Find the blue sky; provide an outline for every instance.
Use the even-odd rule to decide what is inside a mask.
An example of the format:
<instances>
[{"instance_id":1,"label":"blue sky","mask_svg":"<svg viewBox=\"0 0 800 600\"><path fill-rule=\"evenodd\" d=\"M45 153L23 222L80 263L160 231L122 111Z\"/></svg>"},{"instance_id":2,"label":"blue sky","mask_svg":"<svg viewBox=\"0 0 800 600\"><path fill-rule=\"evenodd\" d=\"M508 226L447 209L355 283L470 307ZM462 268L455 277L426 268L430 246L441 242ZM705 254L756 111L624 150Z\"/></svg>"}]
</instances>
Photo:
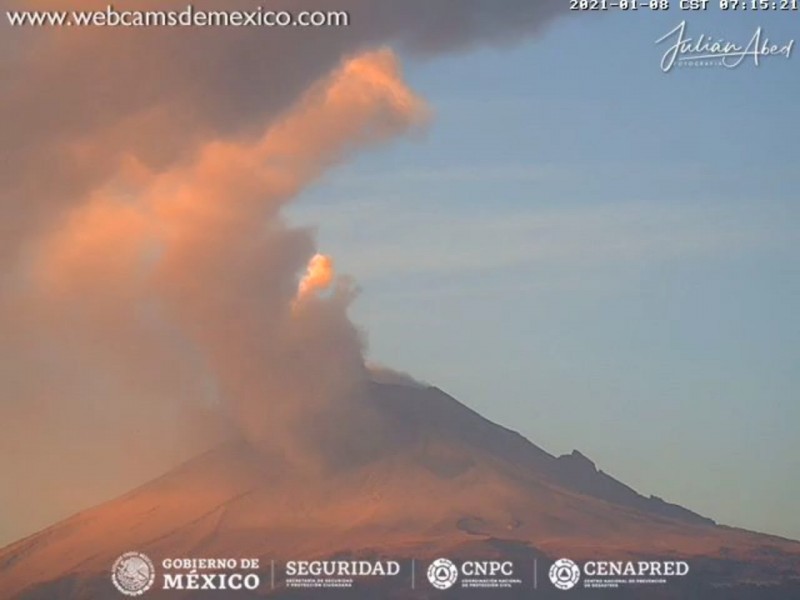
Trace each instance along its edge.
<instances>
[{"instance_id":1,"label":"blue sky","mask_svg":"<svg viewBox=\"0 0 800 600\"><path fill-rule=\"evenodd\" d=\"M745 42L759 24L777 42L800 37L797 14L723 14L713 6L707 13L573 15L554 24L542 37L514 47L485 49L423 63L407 56L405 72L413 88L432 105L435 115L426 134L359 157L328 175L291 210L293 221L319 227L319 249L336 257L339 270L354 275L363 289L352 316L368 332L371 358L441 387L491 419L517 430L550 452L560 454L579 448L604 470L646 494L660 495L728 524L800 538L800 442L797 435L800 418L800 235L800 187L799 57L768 59L758 67L680 69L664 75L658 65L665 48L653 42L686 17L691 34L706 32Z\"/></svg>"}]
</instances>

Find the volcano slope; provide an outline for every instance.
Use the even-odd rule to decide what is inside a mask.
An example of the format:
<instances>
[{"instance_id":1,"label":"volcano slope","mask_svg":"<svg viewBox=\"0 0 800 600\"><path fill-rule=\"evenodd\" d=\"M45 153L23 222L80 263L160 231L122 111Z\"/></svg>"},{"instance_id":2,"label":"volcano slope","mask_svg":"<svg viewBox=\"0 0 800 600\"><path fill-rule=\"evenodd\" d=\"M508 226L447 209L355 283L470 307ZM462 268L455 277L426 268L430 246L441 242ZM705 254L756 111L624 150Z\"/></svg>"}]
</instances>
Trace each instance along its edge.
<instances>
[{"instance_id":1,"label":"volcano slope","mask_svg":"<svg viewBox=\"0 0 800 600\"><path fill-rule=\"evenodd\" d=\"M323 467L294 468L277 456L258 451L237 439L199 456L127 494L76 515L0 550L0 599L88 599L120 597L110 582L109 569L115 558L130 549L147 553L157 564L166 557L259 557L263 562L348 556L427 560L437 557L504 557L530 564L567 556L575 560L688 560L692 575L658 589L600 590L569 590L573 598L800 598L800 543L720 525L680 506L642 495L603 472L578 451L556 458L516 433L492 423L435 387L371 383L368 400L382 427L379 436L351 436L338 442L336 457ZM346 591L305 592L306 597L378 598L481 597L481 591L439 591L421 584L412 592L405 581L399 589L376 589L369 584ZM551 587L544 568L536 591L483 592L484 597L562 597L566 593ZM303 597L303 593L278 586L260 587L259 596ZM159 592L154 588L147 595L175 597L176 592ZM199 597L231 597L210 592L194 592Z\"/></svg>"}]
</instances>

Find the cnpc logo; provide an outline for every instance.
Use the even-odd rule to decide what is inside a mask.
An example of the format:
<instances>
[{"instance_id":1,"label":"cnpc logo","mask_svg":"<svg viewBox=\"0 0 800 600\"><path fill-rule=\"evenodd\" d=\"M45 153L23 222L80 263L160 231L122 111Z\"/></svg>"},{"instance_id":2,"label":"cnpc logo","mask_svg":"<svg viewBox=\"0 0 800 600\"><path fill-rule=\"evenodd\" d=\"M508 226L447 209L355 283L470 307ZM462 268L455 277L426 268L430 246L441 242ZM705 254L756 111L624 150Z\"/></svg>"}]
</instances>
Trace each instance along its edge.
<instances>
[{"instance_id":1,"label":"cnpc logo","mask_svg":"<svg viewBox=\"0 0 800 600\"><path fill-rule=\"evenodd\" d=\"M472 578L491 578L512 577L514 573L513 563L509 561L486 560L482 561L474 560L463 561L459 569L453 561L446 558L440 558L433 561L427 569L427 577L432 586L441 590L446 590L453 586L460 577L464 580Z\"/></svg>"}]
</instances>

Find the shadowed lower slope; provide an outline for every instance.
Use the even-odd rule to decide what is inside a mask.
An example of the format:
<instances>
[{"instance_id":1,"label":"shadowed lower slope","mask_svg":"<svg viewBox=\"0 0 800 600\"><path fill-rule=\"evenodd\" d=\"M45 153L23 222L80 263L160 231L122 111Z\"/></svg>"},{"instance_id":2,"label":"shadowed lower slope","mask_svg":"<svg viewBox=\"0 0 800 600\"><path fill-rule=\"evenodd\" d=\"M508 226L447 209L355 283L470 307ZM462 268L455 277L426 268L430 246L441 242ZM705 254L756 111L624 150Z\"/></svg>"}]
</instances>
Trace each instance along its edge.
<instances>
[{"instance_id":1,"label":"shadowed lower slope","mask_svg":"<svg viewBox=\"0 0 800 600\"><path fill-rule=\"evenodd\" d=\"M369 458L325 470L300 471L237 440L206 453L119 498L83 512L0 551L0 598L97 598L96 585L108 586L107 569L117 555L135 548L155 557L248 556L280 560L349 554L424 558L445 553L548 556L639 558L643 556L689 557L715 581L731 584L748 582L777 583L800 576L800 543L721 526L682 507L642 495L600 471L579 452L555 458L517 434L488 421L437 389L372 383L370 400L390 434Z\"/></svg>"}]
</instances>

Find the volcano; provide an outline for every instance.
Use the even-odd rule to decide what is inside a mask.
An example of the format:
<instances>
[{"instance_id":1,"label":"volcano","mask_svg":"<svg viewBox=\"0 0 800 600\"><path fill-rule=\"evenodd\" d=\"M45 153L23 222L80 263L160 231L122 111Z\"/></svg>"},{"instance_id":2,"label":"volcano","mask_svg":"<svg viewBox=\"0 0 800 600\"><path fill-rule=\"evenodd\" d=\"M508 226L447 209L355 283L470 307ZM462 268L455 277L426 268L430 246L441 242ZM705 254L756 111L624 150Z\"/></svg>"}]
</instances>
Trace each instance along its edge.
<instances>
[{"instance_id":1,"label":"volcano","mask_svg":"<svg viewBox=\"0 0 800 600\"><path fill-rule=\"evenodd\" d=\"M260 556L263 565L273 561L335 557L386 557L422 561L440 556L510 557L544 563L565 555L575 560L682 559L692 566L692 575L679 584L617 592L613 598L800 598L800 542L724 526L675 504L642 495L597 468L591 460L577 451L556 458L514 432L488 421L436 387L371 382L368 401L383 425L382 445L367 452L341 450L332 468L305 470L291 467L279 457L266 455L238 439L203 454L127 494L76 515L0 550L0 600L119 598L108 573L115 558L131 549L143 552L158 562L167 557ZM440 592L432 588L381 590L365 587L327 595L357 598L423 598L459 594L471 597L499 597L500 592ZM560 597L564 594L601 598L610 593L599 590L556 591L546 579L546 568L536 591L525 589L504 597ZM299 593L275 585L265 587L254 597L301 597ZM231 593L212 597L241 597Z\"/></svg>"}]
</instances>

